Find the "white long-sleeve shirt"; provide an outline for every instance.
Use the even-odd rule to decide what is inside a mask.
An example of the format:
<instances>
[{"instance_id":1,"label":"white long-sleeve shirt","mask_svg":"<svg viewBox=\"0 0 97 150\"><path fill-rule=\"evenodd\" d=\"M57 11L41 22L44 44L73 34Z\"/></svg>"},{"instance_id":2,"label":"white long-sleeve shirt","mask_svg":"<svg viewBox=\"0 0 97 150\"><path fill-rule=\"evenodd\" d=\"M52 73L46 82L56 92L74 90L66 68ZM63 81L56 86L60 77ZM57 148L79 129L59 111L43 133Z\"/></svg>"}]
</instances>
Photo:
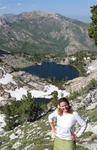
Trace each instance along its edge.
<instances>
[{"instance_id":1,"label":"white long-sleeve shirt","mask_svg":"<svg viewBox=\"0 0 97 150\"><path fill-rule=\"evenodd\" d=\"M56 136L62 139L71 140L72 140L72 134L76 132L75 130L75 126L77 122L80 126L80 130L76 133L76 135L78 138L84 131L86 127L86 123L80 116L77 112L69 113L63 113L63 114L61 117L57 112L57 110L54 111L54 112L50 114L48 118L49 122L51 122L55 120L56 120Z\"/></svg>"}]
</instances>

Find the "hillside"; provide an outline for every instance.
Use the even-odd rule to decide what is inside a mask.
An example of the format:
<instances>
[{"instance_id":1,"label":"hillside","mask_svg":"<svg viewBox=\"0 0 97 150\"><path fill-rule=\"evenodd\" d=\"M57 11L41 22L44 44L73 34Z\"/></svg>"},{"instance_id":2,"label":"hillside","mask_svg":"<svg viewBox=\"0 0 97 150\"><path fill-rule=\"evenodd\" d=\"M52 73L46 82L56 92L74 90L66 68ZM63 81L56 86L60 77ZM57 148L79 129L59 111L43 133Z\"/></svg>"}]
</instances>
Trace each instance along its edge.
<instances>
[{"instance_id":1,"label":"hillside","mask_svg":"<svg viewBox=\"0 0 97 150\"><path fill-rule=\"evenodd\" d=\"M93 41L88 37L88 33L87 28L88 30L88 25L82 22L68 18L65 17L58 14L50 14L46 12L35 11L33 12L28 13L24 13L17 15L7 15L0 18L0 49L4 49L12 52L16 52L25 53L33 55L41 53L41 54L58 53L68 53L66 54L75 53L76 51L85 50L97 50L94 45Z\"/></svg>"},{"instance_id":2,"label":"hillside","mask_svg":"<svg viewBox=\"0 0 97 150\"><path fill-rule=\"evenodd\" d=\"M39 118L36 117L36 120L32 122L28 121L24 121L25 117L23 116L21 109L24 113L25 108L29 109L28 104L29 103L26 103L26 107L24 107L25 101L22 99L21 103L23 107L22 106L20 110L20 104L18 107L14 107L16 103L13 102L18 102L23 94L26 95L26 91L28 91L33 94L34 94L34 98L38 96L42 98L45 96L50 96L54 94L54 91L61 92L60 96L63 96L63 92L64 93L66 97L67 90L66 85L70 87L68 89L75 91L70 94L69 100L73 108L73 109L78 111L84 119L88 120L88 122L87 127L85 132L82 136L77 139L77 150L96 150L97 148L97 133L96 135L97 127L97 75L97 71L95 67L95 64L97 67L97 59L94 60L91 60L92 63L88 66L92 68L92 69L90 73L85 77L80 77L70 81L71 82L64 83L62 84L66 86L62 89L59 89L59 88L52 85L43 79L33 76L32 75L21 71L17 72L12 71L10 66L6 67L3 63L0 68L0 121L0 149L3 150L18 150L52 150L53 140L51 137L50 126L48 122L48 116L50 112L51 114L51 103L46 103L48 104L43 106L43 107L45 111L45 106L46 106L46 111L43 112ZM5 104L11 102L12 102L12 103L11 107L6 107ZM2 106L4 106L6 110L4 114L3 107L1 107ZM7 124L6 128L4 128L6 124L4 120L5 120L8 119L6 122ZM11 130L7 131L4 129L8 129L10 128L13 127ZM18 121L22 122L21 124L17 125ZM8 116L7 116L6 112L10 112ZM9 118L5 119L5 115ZM17 115L14 113L17 113L21 115ZM9 119L9 125L7 122ZM26 115L28 114L26 110ZM79 90L78 92L76 91ZM40 101L42 100L41 98ZM12 111L7 111L10 110ZM17 124L12 124L15 123Z\"/></svg>"}]
</instances>

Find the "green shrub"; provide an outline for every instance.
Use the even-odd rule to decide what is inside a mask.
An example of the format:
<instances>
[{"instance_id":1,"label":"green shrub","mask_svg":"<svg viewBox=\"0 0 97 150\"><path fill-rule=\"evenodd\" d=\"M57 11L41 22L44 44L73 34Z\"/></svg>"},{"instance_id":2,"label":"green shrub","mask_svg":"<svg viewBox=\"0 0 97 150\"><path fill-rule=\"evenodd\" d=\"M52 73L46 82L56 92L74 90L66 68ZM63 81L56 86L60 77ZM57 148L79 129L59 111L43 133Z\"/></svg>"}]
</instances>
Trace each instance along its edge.
<instances>
[{"instance_id":1,"label":"green shrub","mask_svg":"<svg viewBox=\"0 0 97 150\"><path fill-rule=\"evenodd\" d=\"M96 89L97 87L97 80L93 79L89 82L89 83L86 88L88 93L89 89L90 90Z\"/></svg>"},{"instance_id":2,"label":"green shrub","mask_svg":"<svg viewBox=\"0 0 97 150\"><path fill-rule=\"evenodd\" d=\"M39 115L43 112L44 109L42 107L35 103L34 99L32 98L31 93L29 93L28 91L27 96L23 96L22 100L20 101L14 101L10 104L11 105L7 104L2 108L3 113L6 115L5 122L6 120L6 125L5 129L7 130L11 130L12 129L20 124L22 125L25 121L33 121L37 119Z\"/></svg>"},{"instance_id":3,"label":"green shrub","mask_svg":"<svg viewBox=\"0 0 97 150\"><path fill-rule=\"evenodd\" d=\"M73 91L75 92L70 93L69 99L72 100L76 99L80 94L78 91Z\"/></svg>"},{"instance_id":4,"label":"green shrub","mask_svg":"<svg viewBox=\"0 0 97 150\"><path fill-rule=\"evenodd\" d=\"M53 91L53 96L51 100L52 106L58 107L57 106L58 94L56 90L54 93Z\"/></svg>"}]
</instances>

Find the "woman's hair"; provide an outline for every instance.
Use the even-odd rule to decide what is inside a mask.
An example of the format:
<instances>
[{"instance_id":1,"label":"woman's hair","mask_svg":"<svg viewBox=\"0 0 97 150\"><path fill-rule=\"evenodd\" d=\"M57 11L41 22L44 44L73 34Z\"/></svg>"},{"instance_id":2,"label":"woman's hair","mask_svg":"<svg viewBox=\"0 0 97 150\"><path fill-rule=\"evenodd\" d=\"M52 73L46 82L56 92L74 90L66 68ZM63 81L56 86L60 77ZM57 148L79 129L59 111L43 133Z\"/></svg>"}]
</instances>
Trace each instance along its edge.
<instances>
[{"instance_id":1,"label":"woman's hair","mask_svg":"<svg viewBox=\"0 0 97 150\"><path fill-rule=\"evenodd\" d=\"M59 108L61 107L59 107L61 102L63 102L67 103L68 107L68 108L67 112L70 113L72 113L73 112L72 107L71 107L69 102L67 98L63 97L64 98L60 98L58 101L58 106L57 110L59 115L61 116L63 113L63 111Z\"/></svg>"}]
</instances>

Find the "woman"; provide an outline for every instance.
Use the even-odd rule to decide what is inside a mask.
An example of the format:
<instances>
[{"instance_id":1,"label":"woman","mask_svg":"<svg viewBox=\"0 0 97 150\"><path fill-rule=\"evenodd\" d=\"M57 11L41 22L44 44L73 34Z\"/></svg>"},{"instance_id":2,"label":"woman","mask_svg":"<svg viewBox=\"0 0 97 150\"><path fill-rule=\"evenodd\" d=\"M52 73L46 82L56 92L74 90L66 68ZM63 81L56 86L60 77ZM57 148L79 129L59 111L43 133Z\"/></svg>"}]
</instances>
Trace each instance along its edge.
<instances>
[{"instance_id":1,"label":"woman","mask_svg":"<svg viewBox=\"0 0 97 150\"><path fill-rule=\"evenodd\" d=\"M86 122L80 117L78 113L73 111L70 105L68 100L65 98L60 98L58 101L58 107L54 112L50 114L48 118L49 120L49 121L52 131L53 136L55 136L54 143L54 150L76 150L76 147L75 142L76 138L80 136L84 131L86 127ZM77 122L80 126L80 129L77 133L75 130L76 124ZM56 124L55 122L56 120Z\"/></svg>"}]
</instances>

